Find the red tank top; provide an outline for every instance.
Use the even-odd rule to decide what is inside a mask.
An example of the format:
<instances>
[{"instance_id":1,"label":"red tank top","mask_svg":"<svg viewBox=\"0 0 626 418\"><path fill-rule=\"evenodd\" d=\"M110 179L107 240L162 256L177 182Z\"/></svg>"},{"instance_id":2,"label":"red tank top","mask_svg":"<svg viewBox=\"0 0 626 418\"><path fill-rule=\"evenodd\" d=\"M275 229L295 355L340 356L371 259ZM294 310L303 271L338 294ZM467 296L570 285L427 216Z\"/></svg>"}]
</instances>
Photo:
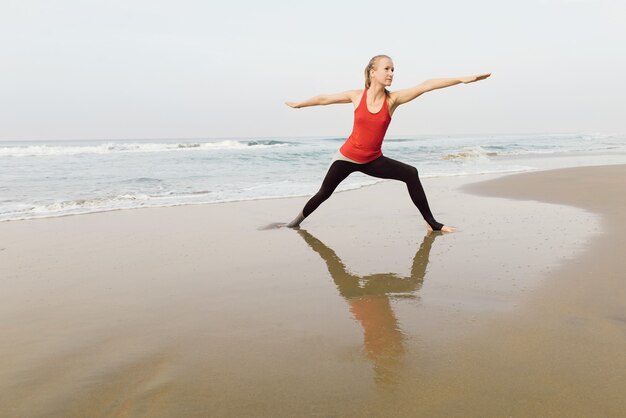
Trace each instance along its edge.
<instances>
[{"instance_id":1,"label":"red tank top","mask_svg":"<svg viewBox=\"0 0 626 418\"><path fill-rule=\"evenodd\" d=\"M355 110L354 124L352 133L340 149L342 154L352 160L363 163L371 162L382 155L381 146L387 129L391 120L387 103L387 98L385 93L384 102L380 110L376 113L371 113L367 107L367 89L365 89L359 104Z\"/></svg>"}]
</instances>

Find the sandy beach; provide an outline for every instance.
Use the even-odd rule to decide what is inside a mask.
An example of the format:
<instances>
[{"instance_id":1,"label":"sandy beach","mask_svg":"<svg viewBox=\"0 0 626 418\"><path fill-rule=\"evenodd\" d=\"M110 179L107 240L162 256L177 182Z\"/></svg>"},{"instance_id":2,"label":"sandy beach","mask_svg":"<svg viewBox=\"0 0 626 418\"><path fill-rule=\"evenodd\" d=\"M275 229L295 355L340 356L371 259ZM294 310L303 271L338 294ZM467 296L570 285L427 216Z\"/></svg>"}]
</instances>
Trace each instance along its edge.
<instances>
[{"instance_id":1,"label":"sandy beach","mask_svg":"<svg viewBox=\"0 0 626 418\"><path fill-rule=\"evenodd\" d=\"M149 417L438 416L514 417L535 416L623 416L626 409L626 262L622 254L626 245L626 165L562 169L512 175L432 178L423 183L437 219L459 228L455 234L428 234L402 184L387 182L332 196L298 231L265 226L292 219L307 198L276 199L217 204L127 210L55 218L0 222L0 327L0 417Z\"/></svg>"}]
</instances>

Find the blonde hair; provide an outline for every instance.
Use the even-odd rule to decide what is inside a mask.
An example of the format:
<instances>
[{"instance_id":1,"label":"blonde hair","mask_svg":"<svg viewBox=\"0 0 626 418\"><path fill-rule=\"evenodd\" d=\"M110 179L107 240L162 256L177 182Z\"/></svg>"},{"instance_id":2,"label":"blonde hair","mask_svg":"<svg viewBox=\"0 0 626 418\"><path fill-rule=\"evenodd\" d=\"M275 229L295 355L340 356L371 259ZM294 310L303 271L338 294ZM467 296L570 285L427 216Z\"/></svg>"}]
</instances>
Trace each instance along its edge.
<instances>
[{"instance_id":1,"label":"blonde hair","mask_svg":"<svg viewBox=\"0 0 626 418\"><path fill-rule=\"evenodd\" d=\"M371 58L365 69L365 88L368 89L371 85L370 71L374 68L377 63L379 59L384 58L391 60L389 56L381 54L382 55L377 55ZM390 93L387 89L386 90L385 88L385 93L388 97Z\"/></svg>"}]
</instances>

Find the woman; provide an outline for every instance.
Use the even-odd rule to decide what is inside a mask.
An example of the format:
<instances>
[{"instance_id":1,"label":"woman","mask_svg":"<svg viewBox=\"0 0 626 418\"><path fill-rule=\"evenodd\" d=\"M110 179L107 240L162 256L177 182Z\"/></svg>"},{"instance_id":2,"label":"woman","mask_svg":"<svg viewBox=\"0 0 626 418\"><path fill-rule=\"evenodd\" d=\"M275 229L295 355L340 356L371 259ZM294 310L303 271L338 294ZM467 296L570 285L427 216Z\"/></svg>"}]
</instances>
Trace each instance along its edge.
<instances>
[{"instance_id":1,"label":"woman","mask_svg":"<svg viewBox=\"0 0 626 418\"><path fill-rule=\"evenodd\" d=\"M356 171L378 178L399 180L406 183L410 197L427 223L429 230L453 232L454 228L441 224L434 219L418 175L416 168L389 158L382 155L381 146L392 115L399 106L408 102L429 91L462 83L466 84L487 78L491 73L465 77L428 80L412 88L391 92L386 89L393 81L394 67L391 58L385 55L377 55L371 59L365 69L365 89L348 91L338 94L317 96L302 102L285 102L293 108L340 103L352 103L355 109L354 130L333 159L320 189L306 204L298 216L286 226L295 228L334 192L336 188L347 176Z\"/></svg>"}]
</instances>

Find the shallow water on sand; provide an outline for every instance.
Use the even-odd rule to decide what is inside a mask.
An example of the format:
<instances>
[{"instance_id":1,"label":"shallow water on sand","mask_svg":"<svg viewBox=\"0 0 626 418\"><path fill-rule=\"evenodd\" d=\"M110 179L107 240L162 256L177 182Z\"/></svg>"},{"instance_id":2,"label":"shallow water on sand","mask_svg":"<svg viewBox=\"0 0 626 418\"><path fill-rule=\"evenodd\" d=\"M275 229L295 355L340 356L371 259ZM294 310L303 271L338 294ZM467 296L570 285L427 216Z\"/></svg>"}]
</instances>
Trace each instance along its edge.
<instances>
[{"instance_id":1,"label":"shallow water on sand","mask_svg":"<svg viewBox=\"0 0 626 418\"><path fill-rule=\"evenodd\" d=\"M303 199L278 200L129 211L1 224L5 249L0 254L6 302L0 309L5 338L0 343L0 412L20 416L379 416L412 415L425 410L436 411L440 402L454 408L453 381L474 378L452 373L465 356L457 350L500 317L517 315L529 292L534 291L553 269L582 253L586 243L602 229L599 217L591 213L565 206L472 196L458 190L467 178L425 180L428 196L436 205L437 217L460 228L456 234L425 234L402 184L386 183L334 196L298 231L282 228L259 230L260 226L291 216L302 206Z\"/></svg>"}]
</instances>

